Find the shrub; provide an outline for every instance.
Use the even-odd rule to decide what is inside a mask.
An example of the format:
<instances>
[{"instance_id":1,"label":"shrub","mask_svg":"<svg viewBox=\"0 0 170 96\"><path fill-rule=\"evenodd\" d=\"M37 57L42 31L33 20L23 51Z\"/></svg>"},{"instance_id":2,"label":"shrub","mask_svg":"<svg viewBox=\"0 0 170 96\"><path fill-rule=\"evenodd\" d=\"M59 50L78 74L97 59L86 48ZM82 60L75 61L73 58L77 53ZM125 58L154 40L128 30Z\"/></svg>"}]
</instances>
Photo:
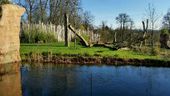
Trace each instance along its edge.
<instances>
[{"instance_id":1,"label":"shrub","mask_svg":"<svg viewBox=\"0 0 170 96\"><path fill-rule=\"evenodd\" d=\"M141 52L145 54L150 54L151 50L149 47L144 47L146 46L140 48L140 52Z\"/></svg>"},{"instance_id":2,"label":"shrub","mask_svg":"<svg viewBox=\"0 0 170 96\"><path fill-rule=\"evenodd\" d=\"M161 32L161 34L166 34L166 35L170 34L168 30L169 29L162 29Z\"/></svg>"},{"instance_id":3,"label":"shrub","mask_svg":"<svg viewBox=\"0 0 170 96\"><path fill-rule=\"evenodd\" d=\"M170 34L168 30L169 29L162 29L161 31L160 38L161 48L168 48L168 46L167 42L169 39Z\"/></svg>"},{"instance_id":4,"label":"shrub","mask_svg":"<svg viewBox=\"0 0 170 96\"><path fill-rule=\"evenodd\" d=\"M88 43L90 40L90 36L86 35L87 34L82 34L82 36ZM75 38L76 40L76 42L81 43L83 42L76 36L76 37L72 39L73 42Z\"/></svg>"},{"instance_id":5,"label":"shrub","mask_svg":"<svg viewBox=\"0 0 170 96\"><path fill-rule=\"evenodd\" d=\"M151 55L159 55L160 53L160 48L157 47L153 48L155 47L151 48Z\"/></svg>"},{"instance_id":6,"label":"shrub","mask_svg":"<svg viewBox=\"0 0 170 96\"><path fill-rule=\"evenodd\" d=\"M47 43L51 43L56 41L56 39L53 33L52 35L52 32L44 32L43 30L35 28L30 28L32 29L27 29L23 30L23 33L21 35L21 42L24 43L40 43L38 42Z\"/></svg>"},{"instance_id":7,"label":"shrub","mask_svg":"<svg viewBox=\"0 0 170 96\"><path fill-rule=\"evenodd\" d=\"M162 53L161 56L163 58L167 60L170 60L170 53L167 51L166 51Z\"/></svg>"},{"instance_id":8,"label":"shrub","mask_svg":"<svg viewBox=\"0 0 170 96\"><path fill-rule=\"evenodd\" d=\"M137 52L139 52L143 54L152 55L159 55L160 53L160 48L158 46L154 47L147 47L146 46L139 48L140 47L136 47L135 49L132 49Z\"/></svg>"},{"instance_id":9,"label":"shrub","mask_svg":"<svg viewBox=\"0 0 170 96\"><path fill-rule=\"evenodd\" d=\"M0 0L0 5L6 4L10 4L11 2L8 0Z\"/></svg>"},{"instance_id":10,"label":"shrub","mask_svg":"<svg viewBox=\"0 0 170 96\"><path fill-rule=\"evenodd\" d=\"M83 56L87 57L92 56L88 53L84 53Z\"/></svg>"}]
</instances>

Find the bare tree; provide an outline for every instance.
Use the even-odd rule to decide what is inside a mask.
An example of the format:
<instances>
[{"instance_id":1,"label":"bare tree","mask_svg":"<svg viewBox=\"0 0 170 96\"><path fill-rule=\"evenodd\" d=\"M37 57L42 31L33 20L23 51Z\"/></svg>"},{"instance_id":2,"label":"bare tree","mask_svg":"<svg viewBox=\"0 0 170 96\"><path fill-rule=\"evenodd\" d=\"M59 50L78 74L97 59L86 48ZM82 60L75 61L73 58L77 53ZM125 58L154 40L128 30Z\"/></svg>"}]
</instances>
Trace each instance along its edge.
<instances>
[{"instance_id":1,"label":"bare tree","mask_svg":"<svg viewBox=\"0 0 170 96\"><path fill-rule=\"evenodd\" d=\"M150 4L149 2L148 6L147 11L146 10L149 22L149 28L151 31L151 45L154 46L154 31L156 28L155 29L156 22L157 22L159 18L158 13L157 13L155 8L154 8L153 4Z\"/></svg>"},{"instance_id":2,"label":"bare tree","mask_svg":"<svg viewBox=\"0 0 170 96\"><path fill-rule=\"evenodd\" d=\"M163 20L163 27L168 29L169 33L170 31L170 8L164 17Z\"/></svg>"},{"instance_id":3,"label":"bare tree","mask_svg":"<svg viewBox=\"0 0 170 96\"><path fill-rule=\"evenodd\" d=\"M26 13L27 15L29 24L33 23L33 14L34 12L37 8L38 0L15 0L16 3L21 6L25 8L26 9Z\"/></svg>"},{"instance_id":4,"label":"bare tree","mask_svg":"<svg viewBox=\"0 0 170 96\"><path fill-rule=\"evenodd\" d=\"M40 18L41 22L44 22L46 13L47 7L49 0L39 0L39 5L40 9L39 7L40 11Z\"/></svg>"},{"instance_id":5,"label":"bare tree","mask_svg":"<svg viewBox=\"0 0 170 96\"><path fill-rule=\"evenodd\" d=\"M144 42L146 46L146 39L148 31L148 26L149 20L147 18L146 23L143 21L142 20L143 30L143 34L142 39L140 45L140 49L142 47L143 43Z\"/></svg>"},{"instance_id":6,"label":"bare tree","mask_svg":"<svg viewBox=\"0 0 170 96\"><path fill-rule=\"evenodd\" d=\"M76 19L75 21L76 18L74 17L78 17L78 12L80 5L80 0L49 0L49 15L50 13L49 19L51 23L52 21L52 23L57 25L60 24L64 24L63 21L64 23L63 17L65 13L68 14L69 20L72 25L76 25L72 23L75 23Z\"/></svg>"},{"instance_id":7,"label":"bare tree","mask_svg":"<svg viewBox=\"0 0 170 96\"><path fill-rule=\"evenodd\" d=\"M61 10L62 12L62 8L60 7L61 5L61 0L49 0L49 13L50 17L49 15L49 21L52 23L57 25L58 24L59 24L60 19L61 19L63 18L59 18L60 12Z\"/></svg>"},{"instance_id":8,"label":"bare tree","mask_svg":"<svg viewBox=\"0 0 170 96\"><path fill-rule=\"evenodd\" d=\"M118 22L120 27L118 28L120 28L121 36L122 41L121 39L122 43L124 40L124 35L125 37L124 33L125 31L128 27L128 23L131 22L132 22L132 20L129 15L128 15L125 13L120 13L116 18L117 24Z\"/></svg>"},{"instance_id":9,"label":"bare tree","mask_svg":"<svg viewBox=\"0 0 170 96\"><path fill-rule=\"evenodd\" d=\"M82 22L85 29L86 30L91 29L89 28L93 25L92 24L94 18L92 14L91 16L91 13L87 11L86 10L83 14L82 19L83 22Z\"/></svg>"},{"instance_id":10,"label":"bare tree","mask_svg":"<svg viewBox=\"0 0 170 96\"><path fill-rule=\"evenodd\" d=\"M25 3L26 1L26 5L25 6L27 10L28 14L28 20L30 24L34 21L32 21L33 14L34 8L35 10L36 5L35 5L37 0L26 0Z\"/></svg>"},{"instance_id":11,"label":"bare tree","mask_svg":"<svg viewBox=\"0 0 170 96\"><path fill-rule=\"evenodd\" d=\"M128 40L128 44L129 42L128 46L131 46L132 45L134 41L133 40L133 35L132 37L133 33L134 22L131 18L129 21L129 25L127 27L129 26L128 31L129 36L127 36Z\"/></svg>"},{"instance_id":12,"label":"bare tree","mask_svg":"<svg viewBox=\"0 0 170 96\"><path fill-rule=\"evenodd\" d=\"M69 15L70 23L75 23L76 22L76 18L74 17L78 17L78 12L80 5L80 0L15 0L15 2L19 5L23 6L26 10L26 15L28 18L29 23L33 23L33 21L35 22L40 21L44 22L48 17L48 21L56 25L63 25L64 23L64 22L63 18L65 13L67 13ZM74 25L76 24L72 24Z\"/></svg>"}]
</instances>

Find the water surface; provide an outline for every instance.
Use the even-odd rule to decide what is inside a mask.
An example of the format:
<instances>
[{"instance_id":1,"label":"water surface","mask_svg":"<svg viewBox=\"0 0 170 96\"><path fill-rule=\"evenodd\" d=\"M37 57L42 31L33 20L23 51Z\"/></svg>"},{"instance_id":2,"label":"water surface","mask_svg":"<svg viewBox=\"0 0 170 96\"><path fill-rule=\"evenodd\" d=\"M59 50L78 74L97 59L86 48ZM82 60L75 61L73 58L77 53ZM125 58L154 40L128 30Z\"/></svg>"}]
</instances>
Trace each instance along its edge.
<instances>
[{"instance_id":1,"label":"water surface","mask_svg":"<svg viewBox=\"0 0 170 96\"><path fill-rule=\"evenodd\" d=\"M19 64L10 64L4 66L0 65L0 96L170 96L170 68L152 67L145 67L123 66L117 66L95 65L91 66L83 65L64 65L42 64L21 64L21 68Z\"/></svg>"},{"instance_id":2,"label":"water surface","mask_svg":"<svg viewBox=\"0 0 170 96\"><path fill-rule=\"evenodd\" d=\"M46 65L40 64L23 64L21 68L21 72L22 92L23 96L170 96L170 68L162 68L144 67L122 66L110 66L102 65L98 66L96 65L92 66L80 65L60 65L44 64Z\"/></svg>"}]
</instances>

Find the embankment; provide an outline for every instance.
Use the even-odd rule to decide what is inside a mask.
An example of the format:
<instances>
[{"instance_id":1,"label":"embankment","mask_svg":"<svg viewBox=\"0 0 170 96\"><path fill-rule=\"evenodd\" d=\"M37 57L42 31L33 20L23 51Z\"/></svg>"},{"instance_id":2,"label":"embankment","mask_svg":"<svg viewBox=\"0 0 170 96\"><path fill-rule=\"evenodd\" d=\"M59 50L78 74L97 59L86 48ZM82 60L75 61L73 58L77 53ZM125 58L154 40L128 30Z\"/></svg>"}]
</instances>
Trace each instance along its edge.
<instances>
[{"instance_id":1,"label":"embankment","mask_svg":"<svg viewBox=\"0 0 170 96\"><path fill-rule=\"evenodd\" d=\"M116 65L118 66L127 65L141 66L145 66L162 67L170 67L170 61L163 60L149 59L126 59L122 58L106 57L96 57L80 56L75 57L73 56L74 57L64 56L54 56L50 55L52 56L47 56L31 57L27 57L21 61L26 62L42 63L46 63L61 64L84 64L88 65L99 64Z\"/></svg>"}]
</instances>

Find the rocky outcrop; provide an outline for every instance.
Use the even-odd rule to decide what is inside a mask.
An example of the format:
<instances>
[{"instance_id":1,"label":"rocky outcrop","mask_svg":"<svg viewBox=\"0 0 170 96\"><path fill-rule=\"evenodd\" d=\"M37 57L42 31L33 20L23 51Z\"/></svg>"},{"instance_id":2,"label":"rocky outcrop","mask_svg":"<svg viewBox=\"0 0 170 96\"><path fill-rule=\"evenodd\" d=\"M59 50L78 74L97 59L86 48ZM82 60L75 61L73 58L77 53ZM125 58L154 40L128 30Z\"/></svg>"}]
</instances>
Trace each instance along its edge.
<instances>
[{"instance_id":1,"label":"rocky outcrop","mask_svg":"<svg viewBox=\"0 0 170 96\"><path fill-rule=\"evenodd\" d=\"M17 62L21 60L20 57L19 51L20 45L19 35L20 31L20 20L22 15L25 11L25 9L16 5L8 4L7 4L0 6L0 7L2 15L0 18L0 64L15 62Z\"/></svg>"}]
</instances>

